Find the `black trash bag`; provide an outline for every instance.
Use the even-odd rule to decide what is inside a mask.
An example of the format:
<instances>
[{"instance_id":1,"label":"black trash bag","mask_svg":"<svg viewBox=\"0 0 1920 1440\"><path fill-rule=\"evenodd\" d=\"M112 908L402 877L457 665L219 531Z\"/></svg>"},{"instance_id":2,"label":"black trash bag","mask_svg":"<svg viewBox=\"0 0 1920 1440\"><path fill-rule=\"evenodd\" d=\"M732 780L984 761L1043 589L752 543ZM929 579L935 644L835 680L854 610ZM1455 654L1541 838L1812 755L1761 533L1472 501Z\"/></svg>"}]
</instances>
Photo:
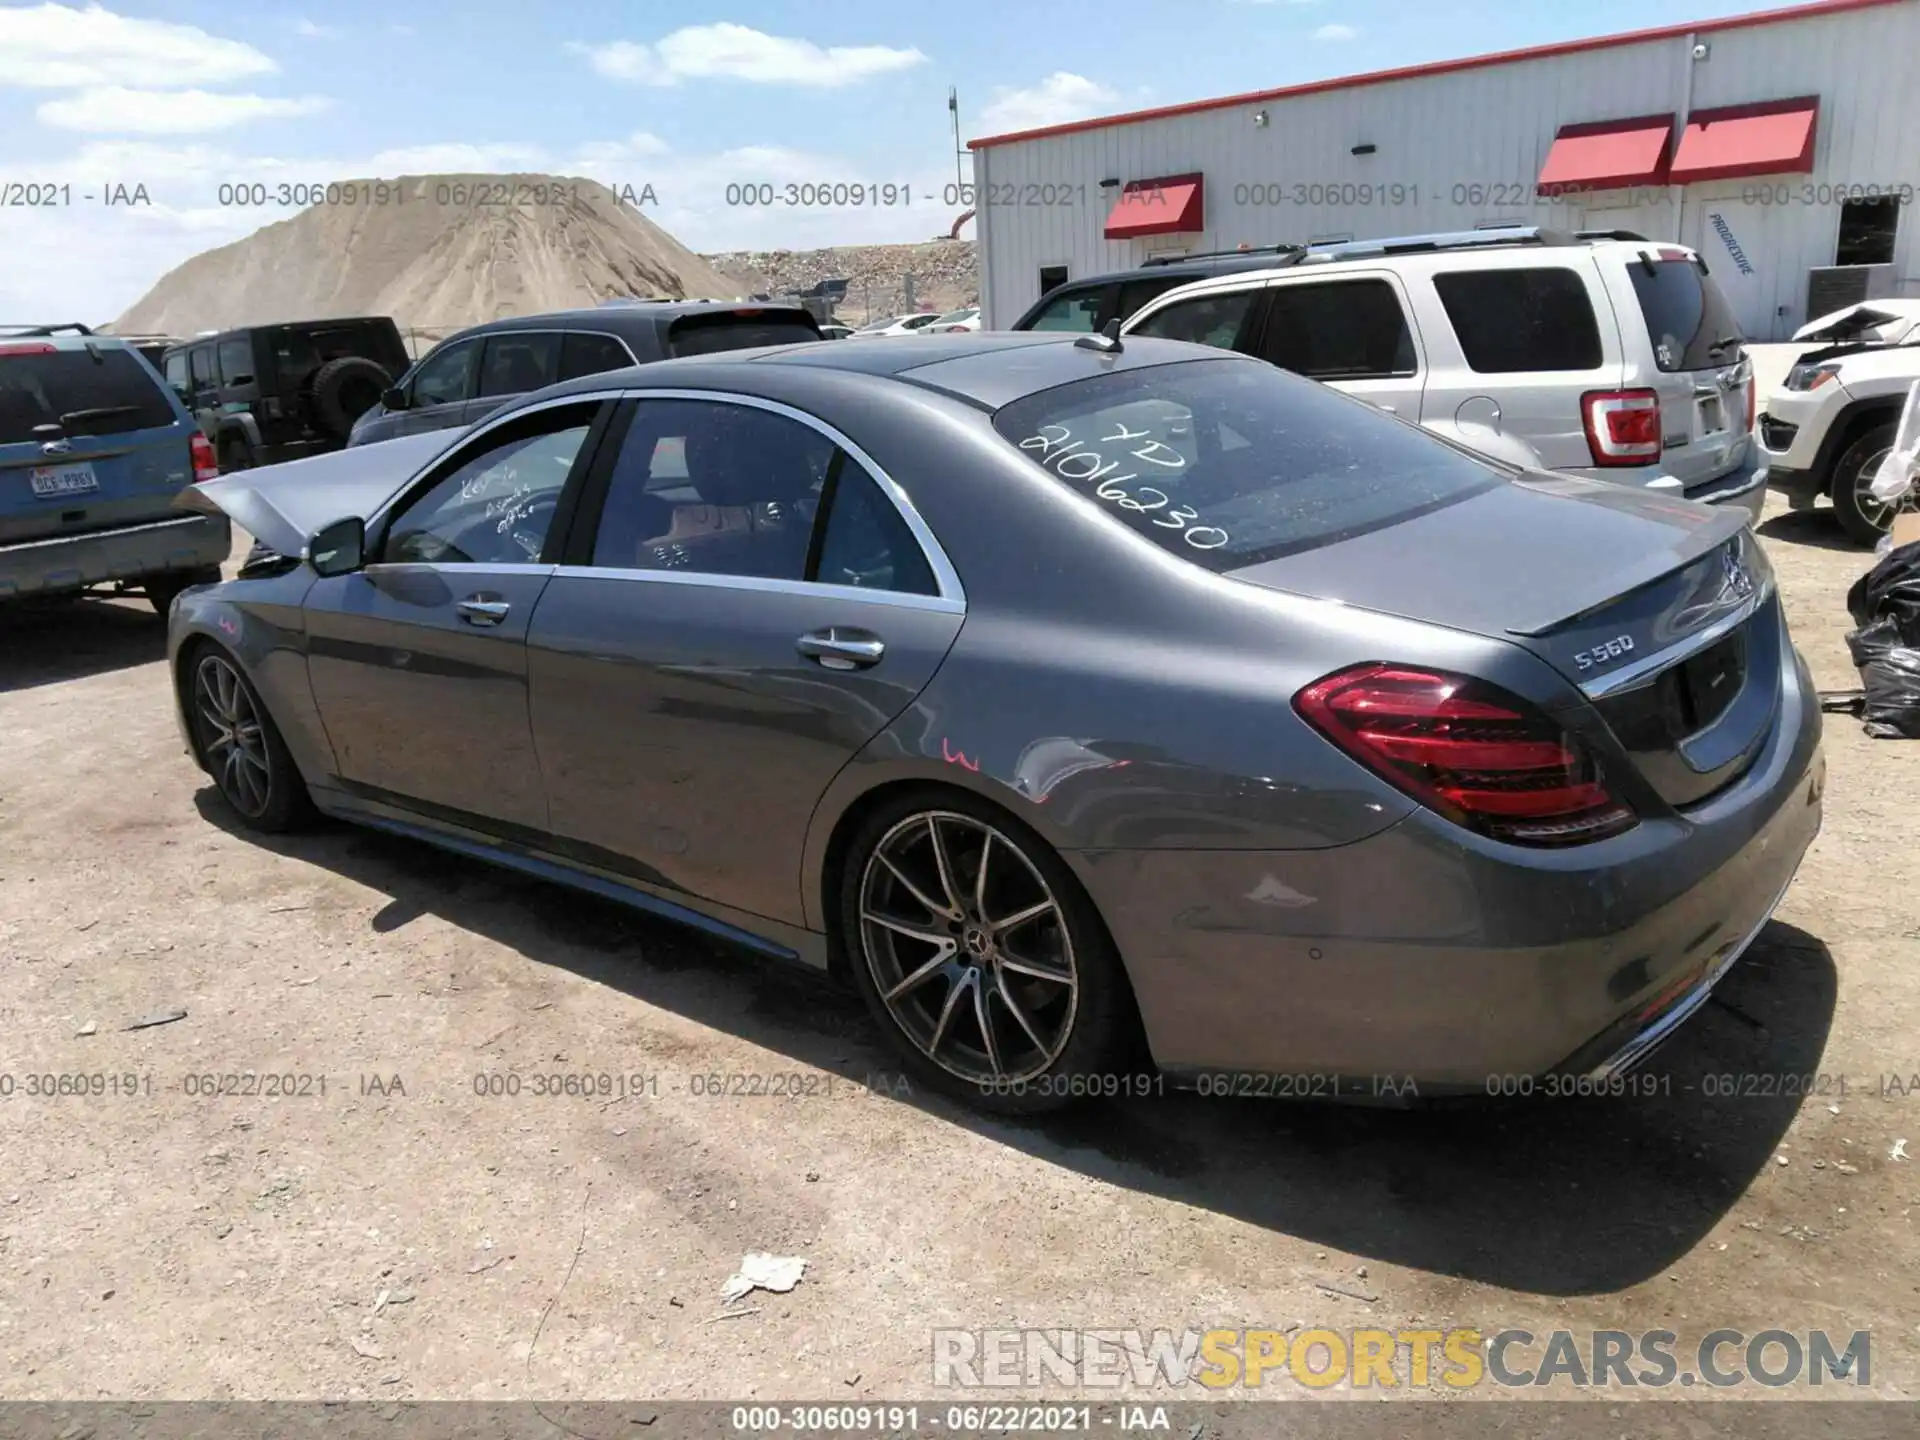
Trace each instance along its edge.
<instances>
[{"instance_id":1,"label":"black trash bag","mask_svg":"<svg viewBox=\"0 0 1920 1440\"><path fill-rule=\"evenodd\" d=\"M1854 663L1861 674L1865 697L1861 713L1867 735L1877 738L1920 738L1920 647L1903 643L1898 620L1890 617L1876 620L1848 634L1846 640Z\"/></svg>"},{"instance_id":2,"label":"black trash bag","mask_svg":"<svg viewBox=\"0 0 1920 1440\"><path fill-rule=\"evenodd\" d=\"M1850 588L1847 597L1848 609L1856 627L1864 629L1884 620L1892 620L1900 644L1920 647L1920 541L1893 548Z\"/></svg>"}]
</instances>

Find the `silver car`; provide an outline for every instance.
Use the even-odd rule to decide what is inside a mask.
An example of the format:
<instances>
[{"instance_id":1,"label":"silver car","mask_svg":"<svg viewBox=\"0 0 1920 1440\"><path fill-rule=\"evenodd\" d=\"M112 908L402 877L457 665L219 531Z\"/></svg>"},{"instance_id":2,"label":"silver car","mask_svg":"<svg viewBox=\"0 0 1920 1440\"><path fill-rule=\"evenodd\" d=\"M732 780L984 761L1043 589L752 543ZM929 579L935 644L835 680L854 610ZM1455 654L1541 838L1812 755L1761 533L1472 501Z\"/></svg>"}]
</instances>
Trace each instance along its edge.
<instances>
[{"instance_id":1,"label":"silver car","mask_svg":"<svg viewBox=\"0 0 1920 1440\"><path fill-rule=\"evenodd\" d=\"M1695 1008L1765 923L1821 822L1820 712L1761 552L1740 514L1607 484L1508 468L1269 364L1177 342L1011 333L928 337L916 346L812 345L666 361L538 391L462 434L418 436L210 482L191 492L279 553L173 607L169 646L185 743L247 825L279 831L320 811L611 897L848 979L920 1078L989 1107L1022 1110L1174 1080L1232 1092L1341 1096L1469 1091L1553 1072L1606 1091Z\"/></svg>"},{"instance_id":2,"label":"silver car","mask_svg":"<svg viewBox=\"0 0 1920 1440\"><path fill-rule=\"evenodd\" d=\"M1755 432L1755 381L1734 312L1694 250L1665 243L1516 227L1313 246L1280 269L1238 272L1189 284L1150 301L1125 324L1125 333L1196 341L1259 356L1502 459L1760 513L1768 484L1766 457Z\"/></svg>"}]
</instances>

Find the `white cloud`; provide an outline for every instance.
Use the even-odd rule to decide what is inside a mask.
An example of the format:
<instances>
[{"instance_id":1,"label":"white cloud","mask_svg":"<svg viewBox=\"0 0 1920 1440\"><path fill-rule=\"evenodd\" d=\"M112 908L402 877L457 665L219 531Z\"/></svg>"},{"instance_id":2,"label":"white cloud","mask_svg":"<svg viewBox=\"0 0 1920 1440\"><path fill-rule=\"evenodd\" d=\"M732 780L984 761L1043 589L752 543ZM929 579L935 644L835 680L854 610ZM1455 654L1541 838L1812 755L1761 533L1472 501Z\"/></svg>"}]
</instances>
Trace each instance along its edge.
<instances>
[{"instance_id":1,"label":"white cloud","mask_svg":"<svg viewBox=\"0 0 1920 1440\"><path fill-rule=\"evenodd\" d=\"M35 117L48 126L94 133L133 134L185 134L209 132L263 120L310 115L327 109L332 102L324 97L282 98L208 92L202 90L156 91L106 86L84 89L72 95L40 104Z\"/></svg>"},{"instance_id":2,"label":"white cloud","mask_svg":"<svg viewBox=\"0 0 1920 1440\"><path fill-rule=\"evenodd\" d=\"M1087 78L1058 70L1030 88L999 87L979 118L979 123L987 132L1004 133L1066 123L1093 115L1119 101L1117 93Z\"/></svg>"},{"instance_id":3,"label":"white cloud","mask_svg":"<svg viewBox=\"0 0 1920 1440\"><path fill-rule=\"evenodd\" d=\"M1338 23L1332 23L1321 26L1313 32L1312 38L1317 41L1330 42L1341 42L1356 39L1360 32L1354 27Z\"/></svg>"},{"instance_id":4,"label":"white cloud","mask_svg":"<svg viewBox=\"0 0 1920 1440\"><path fill-rule=\"evenodd\" d=\"M584 142L577 152L582 162L589 165L612 164L664 154L669 148L665 141L647 132L636 132L622 140Z\"/></svg>"},{"instance_id":5,"label":"white cloud","mask_svg":"<svg viewBox=\"0 0 1920 1440\"><path fill-rule=\"evenodd\" d=\"M36 7L0 8L0 84L49 89L107 86L143 87L219 83L276 73L278 67L270 57L247 43L216 36L193 26L119 15L96 4L82 9L49 2Z\"/></svg>"},{"instance_id":6,"label":"white cloud","mask_svg":"<svg viewBox=\"0 0 1920 1440\"><path fill-rule=\"evenodd\" d=\"M385 149L376 153L357 170L331 172L339 176L358 175L392 178L403 175L525 173L542 171L547 158L537 145L511 143L489 144L450 142Z\"/></svg>"},{"instance_id":7,"label":"white cloud","mask_svg":"<svg viewBox=\"0 0 1920 1440\"><path fill-rule=\"evenodd\" d=\"M621 40L595 45L568 43L567 50L586 56L592 69L605 78L632 84L671 86L685 79L716 78L828 88L838 87L922 64L927 58L919 49L878 46L822 46L803 39L775 36L739 24L725 22L681 28L650 44Z\"/></svg>"},{"instance_id":8,"label":"white cloud","mask_svg":"<svg viewBox=\"0 0 1920 1440\"><path fill-rule=\"evenodd\" d=\"M294 31L302 37L320 39L338 38L342 32L337 28L318 24L303 17L294 22Z\"/></svg>"}]
</instances>

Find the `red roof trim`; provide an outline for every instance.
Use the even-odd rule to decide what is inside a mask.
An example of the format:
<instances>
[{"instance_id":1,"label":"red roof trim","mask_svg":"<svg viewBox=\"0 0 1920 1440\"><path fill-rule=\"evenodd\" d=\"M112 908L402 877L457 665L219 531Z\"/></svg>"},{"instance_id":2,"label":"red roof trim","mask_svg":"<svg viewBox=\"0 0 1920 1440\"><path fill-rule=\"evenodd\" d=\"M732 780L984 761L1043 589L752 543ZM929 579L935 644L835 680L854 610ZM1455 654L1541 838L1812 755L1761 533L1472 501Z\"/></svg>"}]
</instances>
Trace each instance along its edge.
<instances>
[{"instance_id":1,"label":"red roof trim","mask_svg":"<svg viewBox=\"0 0 1920 1440\"><path fill-rule=\"evenodd\" d=\"M1819 96L1805 96L1692 111L1681 135L1670 170L1673 184L1696 183L1771 174L1811 173L1818 126ZM1725 144L1710 135L1710 126L1772 116L1805 117L1806 125L1797 150L1788 155L1773 142L1780 138L1777 132L1768 134L1759 143L1755 154L1730 160L1713 154ZM1758 137L1744 137L1751 143Z\"/></svg>"},{"instance_id":2,"label":"red roof trim","mask_svg":"<svg viewBox=\"0 0 1920 1440\"><path fill-rule=\"evenodd\" d=\"M1705 35L1773 23L1807 19L1906 2L1902 0L1822 0L1818 2L1687 24L1665 26L1406 67L1088 119L969 140L968 149L978 150L1012 143L1252 104L1538 59L1686 37L1690 34Z\"/></svg>"},{"instance_id":3,"label":"red roof trim","mask_svg":"<svg viewBox=\"0 0 1920 1440\"><path fill-rule=\"evenodd\" d=\"M1547 195L1665 182L1675 115L1669 112L1626 119L1577 123L1560 126L1537 181L1536 193ZM1560 150L1561 143L1603 137L1618 137L1621 143L1609 149L1607 157L1615 168L1593 172L1591 160L1572 159L1584 147L1572 146L1572 154ZM1582 173L1562 177L1559 169L1566 166ZM1627 153L1638 151L1638 159ZM1557 154L1562 166L1555 166Z\"/></svg>"},{"instance_id":4,"label":"red roof trim","mask_svg":"<svg viewBox=\"0 0 1920 1440\"><path fill-rule=\"evenodd\" d=\"M1107 218L1103 232L1106 239L1126 239L1176 233L1194 233L1204 231L1203 173L1192 172L1184 174L1151 178L1127 182Z\"/></svg>"}]
</instances>

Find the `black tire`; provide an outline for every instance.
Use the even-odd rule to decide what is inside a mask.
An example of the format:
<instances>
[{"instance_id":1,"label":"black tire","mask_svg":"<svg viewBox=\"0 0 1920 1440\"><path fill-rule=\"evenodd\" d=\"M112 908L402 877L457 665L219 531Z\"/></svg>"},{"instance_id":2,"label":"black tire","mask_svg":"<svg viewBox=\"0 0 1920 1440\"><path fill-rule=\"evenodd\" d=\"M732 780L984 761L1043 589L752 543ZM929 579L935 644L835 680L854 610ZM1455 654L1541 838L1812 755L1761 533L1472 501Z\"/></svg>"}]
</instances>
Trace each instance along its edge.
<instances>
[{"instance_id":1,"label":"black tire","mask_svg":"<svg viewBox=\"0 0 1920 1440\"><path fill-rule=\"evenodd\" d=\"M182 663L183 706L189 718L195 758L214 781L222 797L247 828L264 833L281 833L305 827L317 814L305 784L276 725L236 657L211 641L200 641ZM249 735L244 716L252 717L251 745ZM230 695L244 704L229 704Z\"/></svg>"},{"instance_id":2,"label":"black tire","mask_svg":"<svg viewBox=\"0 0 1920 1440\"><path fill-rule=\"evenodd\" d=\"M174 598L186 589L197 585L217 583L222 577L219 567L211 566L188 571L176 571L148 577L142 587L147 600L157 613L163 617L167 616Z\"/></svg>"},{"instance_id":3,"label":"black tire","mask_svg":"<svg viewBox=\"0 0 1920 1440\"><path fill-rule=\"evenodd\" d=\"M932 1089L996 1114L1037 1114L1113 1091L1105 1082L1127 1055L1138 1032L1132 993L1106 928L1070 870L1040 837L1003 811L967 793L929 787L889 798L864 819L847 847L837 898L838 940L854 983L910 1075ZM876 913L898 922L926 916L924 940L872 922ZM976 840L990 855L986 905L977 905ZM930 836L939 828L952 882L940 890ZM1053 908L1029 920L1005 921L1044 902ZM959 918L945 919L926 891ZM921 978L903 993L896 987L908 975ZM1039 976L1041 971L1072 976L1071 983Z\"/></svg>"},{"instance_id":4,"label":"black tire","mask_svg":"<svg viewBox=\"0 0 1920 1440\"><path fill-rule=\"evenodd\" d=\"M1879 461L1891 448L1895 433L1895 426L1890 423L1870 429L1847 447L1834 466L1830 492L1836 517L1847 536L1861 546L1872 547L1888 532L1896 507L1883 505L1866 492L1879 465Z\"/></svg>"},{"instance_id":5,"label":"black tire","mask_svg":"<svg viewBox=\"0 0 1920 1440\"><path fill-rule=\"evenodd\" d=\"M230 434L222 437L217 448L217 462L222 473L226 473L253 468L258 462L252 446L245 436L238 434Z\"/></svg>"},{"instance_id":6,"label":"black tire","mask_svg":"<svg viewBox=\"0 0 1920 1440\"><path fill-rule=\"evenodd\" d=\"M345 356L326 363L313 374L310 394L314 417L323 430L341 443L347 439L356 420L375 405L393 381L384 366L364 357Z\"/></svg>"}]
</instances>

